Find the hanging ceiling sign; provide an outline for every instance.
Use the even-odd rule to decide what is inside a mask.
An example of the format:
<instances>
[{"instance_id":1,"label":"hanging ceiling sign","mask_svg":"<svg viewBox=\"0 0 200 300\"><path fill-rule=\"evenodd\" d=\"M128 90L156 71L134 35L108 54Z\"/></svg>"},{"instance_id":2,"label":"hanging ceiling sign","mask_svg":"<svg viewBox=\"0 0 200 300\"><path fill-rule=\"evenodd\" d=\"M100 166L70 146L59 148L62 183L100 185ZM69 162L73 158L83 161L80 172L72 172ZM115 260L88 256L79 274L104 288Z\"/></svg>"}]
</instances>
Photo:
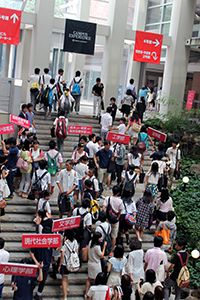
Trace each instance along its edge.
<instances>
[{"instance_id":1,"label":"hanging ceiling sign","mask_svg":"<svg viewBox=\"0 0 200 300\"><path fill-rule=\"evenodd\" d=\"M147 63L160 64L160 58L161 54L162 46L163 35L149 32L140 31L136 31L134 54L133 60L136 61L143 62Z\"/></svg>"},{"instance_id":2,"label":"hanging ceiling sign","mask_svg":"<svg viewBox=\"0 0 200 300\"><path fill-rule=\"evenodd\" d=\"M20 10L16 10L4 8L1 7L0 10L0 43L10 44L17 45L19 44L20 29L21 19L21 12Z\"/></svg>"},{"instance_id":3,"label":"hanging ceiling sign","mask_svg":"<svg viewBox=\"0 0 200 300\"><path fill-rule=\"evenodd\" d=\"M63 51L69 52L78 53L89 55L94 55L94 50L96 34L96 24L94 23L66 19L65 31L64 44Z\"/></svg>"}]
</instances>

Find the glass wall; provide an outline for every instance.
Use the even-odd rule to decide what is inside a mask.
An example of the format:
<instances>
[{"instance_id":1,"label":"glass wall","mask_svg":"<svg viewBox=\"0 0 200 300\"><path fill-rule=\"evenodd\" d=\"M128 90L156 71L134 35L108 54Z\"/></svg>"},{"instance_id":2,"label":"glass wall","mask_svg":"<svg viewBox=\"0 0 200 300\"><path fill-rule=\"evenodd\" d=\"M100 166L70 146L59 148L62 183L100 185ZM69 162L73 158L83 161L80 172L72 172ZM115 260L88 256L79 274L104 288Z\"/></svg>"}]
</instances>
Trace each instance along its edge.
<instances>
[{"instance_id":1,"label":"glass wall","mask_svg":"<svg viewBox=\"0 0 200 300\"><path fill-rule=\"evenodd\" d=\"M107 24L108 10L109 4L109 0L91 0L89 17L89 21L94 23L106 25Z\"/></svg>"},{"instance_id":2,"label":"glass wall","mask_svg":"<svg viewBox=\"0 0 200 300\"><path fill-rule=\"evenodd\" d=\"M35 11L35 1L37 0L28 0L25 8L25 11L29 13L34 13Z\"/></svg>"},{"instance_id":3,"label":"glass wall","mask_svg":"<svg viewBox=\"0 0 200 300\"><path fill-rule=\"evenodd\" d=\"M23 2L23 0L0 0L0 7L8 8L13 9L20 10Z\"/></svg>"},{"instance_id":4,"label":"glass wall","mask_svg":"<svg viewBox=\"0 0 200 300\"><path fill-rule=\"evenodd\" d=\"M171 16L172 10L173 0L149 0L148 3L148 9L147 13L146 26L145 30L148 31L165 35L169 35Z\"/></svg>"},{"instance_id":5,"label":"glass wall","mask_svg":"<svg viewBox=\"0 0 200 300\"><path fill-rule=\"evenodd\" d=\"M78 9L79 0L55 0L55 5L54 16L57 17L64 18L75 19L77 15Z\"/></svg>"}]
</instances>

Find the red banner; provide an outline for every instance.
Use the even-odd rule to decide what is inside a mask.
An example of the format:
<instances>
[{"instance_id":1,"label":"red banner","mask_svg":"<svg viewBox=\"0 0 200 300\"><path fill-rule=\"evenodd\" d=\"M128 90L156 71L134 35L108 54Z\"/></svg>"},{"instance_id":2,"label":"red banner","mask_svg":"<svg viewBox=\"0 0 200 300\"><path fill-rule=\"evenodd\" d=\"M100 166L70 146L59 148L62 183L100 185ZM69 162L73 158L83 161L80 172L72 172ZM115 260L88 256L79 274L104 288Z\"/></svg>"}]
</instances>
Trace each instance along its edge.
<instances>
[{"instance_id":1,"label":"red banner","mask_svg":"<svg viewBox=\"0 0 200 300\"><path fill-rule=\"evenodd\" d=\"M61 246L61 235L59 234L23 234L22 237L22 248L56 248Z\"/></svg>"},{"instance_id":2,"label":"red banner","mask_svg":"<svg viewBox=\"0 0 200 300\"><path fill-rule=\"evenodd\" d=\"M92 126L83 126L69 125L68 130L68 134L73 134L88 135L92 134Z\"/></svg>"},{"instance_id":3,"label":"red banner","mask_svg":"<svg viewBox=\"0 0 200 300\"><path fill-rule=\"evenodd\" d=\"M0 14L0 43L18 45L19 43L20 30L21 16L21 11L19 10L15 10L1 7Z\"/></svg>"},{"instance_id":4,"label":"red banner","mask_svg":"<svg viewBox=\"0 0 200 300\"><path fill-rule=\"evenodd\" d=\"M163 35L149 32L140 31L136 31L135 45L134 52L134 56L133 60L136 61L150 63L156 64L160 64L160 58L161 54L162 46Z\"/></svg>"},{"instance_id":5,"label":"red banner","mask_svg":"<svg viewBox=\"0 0 200 300\"><path fill-rule=\"evenodd\" d=\"M189 110L192 108L194 98L195 94L195 91L188 91L188 95L187 100L186 109Z\"/></svg>"},{"instance_id":6,"label":"red banner","mask_svg":"<svg viewBox=\"0 0 200 300\"><path fill-rule=\"evenodd\" d=\"M148 135L157 139L158 140L162 141L160 142L165 142L166 140L167 135L150 127L148 127L147 135Z\"/></svg>"},{"instance_id":7,"label":"red banner","mask_svg":"<svg viewBox=\"0 0 200 300\"><path fill-rule=\"evenodd\" d=\"M13 124L3 124L5 125L0 125L0 135L5 134L9 134L14 133L14 128Z\"/></svg>"},{"instance_id":8,"label":"red banner","mask_svg":"<svg viewBox=\"0 0 200 300\"><path fill-rule=\"evenodd\" d=\"M8 275L25 276L31 277L35 277L37 273L38 266L36 265L26 264L8 263L3 263L3 261L0 265L0 273Z\"/></svg>"},{"instance_id":9,"label":"red banner","mask_svg":"<svg viewBox=\"0 0 200 300\"><path fill-rule=\"evenodd\" d=\"M10 122L17 125L24 127L29 129L30 127L30 121L17 116L12 114L10 114Z\"/></svg>"},{"instance_id":10,"label":"red banner","mask_svg":"<svg viewBox=\"0 0 200 300\"><path fill-rule=\"evenodd\" d=\"M110 141L117 142L125 144L129 144L130 138L130 136L128 135L121 134L110 132L108 132L106 139L106 140Z\"/></svg>"},{"instance_id":11,"label":"red banner","mask_svg":"<svg viewBox=\"0 0 200 300\"><path fill-rule=\"evenodd\" d=\"M71 229L79 227L80 225L81 216L77 216L75 217L71 217L64 219L54 220L53 223L53 227L52 231L54 232L61 231L68 229Z\"/></svg>"}]
</instances>

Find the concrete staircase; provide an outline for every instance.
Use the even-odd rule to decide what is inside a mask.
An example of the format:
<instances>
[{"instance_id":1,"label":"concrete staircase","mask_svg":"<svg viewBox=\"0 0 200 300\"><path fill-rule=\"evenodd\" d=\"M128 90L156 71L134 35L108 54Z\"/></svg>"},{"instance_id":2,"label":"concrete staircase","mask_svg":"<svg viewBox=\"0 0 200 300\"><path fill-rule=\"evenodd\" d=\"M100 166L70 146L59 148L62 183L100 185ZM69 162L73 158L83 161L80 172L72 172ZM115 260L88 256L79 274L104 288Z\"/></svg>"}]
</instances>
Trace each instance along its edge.
<instances>
[{"instance_id":1,"label":"concrete staircase","mask_svg":"<svg viewBox=\"0 0 200 300\"><path fill-rule=\"evenodd\" d=\"M15 198L11 201L7 201L6 214L5 216L1 218L1 232L0 236L5 239L5 249L10 252L10 262L18 262L25 257L30 257L27 249L22 249L21 245L22 233L35 233L35 227L33 221L35 215L36 201L32 201L20 198L15 193ZM68 300L79 300L83 298L87 276L87 265L85 262L77 274L69 274L69 283L70 291L68 294ZM50 131L55 115L48 119L44 120L41 113L37 113L35 117L35 121L37 128L37 134L41 149L44 151L48 151L48 143L51 138L50 135ZM43 292L43 299L53 300L62 298L62 291L60 287L61 283L61 276L59 273L56 280L51 279L49 275ZM81 115L77 116L73 114L69 119L69 124L74 125L93 125L93 132L98 135L100 132L98 120L94 119L89 116ZM65 141L64 152L64 160L71 157L71 153L74 146L78 141L78 135L69 135L67 140ZM153 246L153 237L154 239L155 226L153 225L150 231L146 229L143 239L142 247L145 251ZM10 286L10 276L5 276L5 286L3 292L3 299L12 299L13 292ZM53 219L58 219L57 194L58 192L57 187L53 196L50 201ZM136 192L134 198L137 199L141 196L143 188L143 184L139 184L136 188ZM144 170L147 171L151 162L147 159L145 159ZM134 231L131 230L130 235L130 239L136 238ZM124 244L126 255L128 255L129 250L128 246ZM111 191L104 192L104 196L111 195ZM100 200L100 205L102 206L104 200Z\"/></svg>"}]
</instances>

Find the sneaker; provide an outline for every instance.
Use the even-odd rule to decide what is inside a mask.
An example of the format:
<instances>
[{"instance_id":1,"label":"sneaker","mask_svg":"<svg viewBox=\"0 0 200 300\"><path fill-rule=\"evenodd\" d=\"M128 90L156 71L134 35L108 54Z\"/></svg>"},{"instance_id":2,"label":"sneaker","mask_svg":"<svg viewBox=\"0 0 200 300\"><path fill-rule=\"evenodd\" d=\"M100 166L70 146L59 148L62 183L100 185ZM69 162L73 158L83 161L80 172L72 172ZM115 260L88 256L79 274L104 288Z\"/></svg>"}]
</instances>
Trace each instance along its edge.
<instances>
[{"instance_id":1,"label":"sneaker","mask_svg":"<svg viewBox=\"0 0 200 300\"><path fill-rule=\"evenodd\" d=\"M101 195L100 198L104 199L107 198L103 195Z\"/></svg>"},{"instance_id":2,"label":"sneaker","mask_svg":"<svg viewBox=\"0 0 200 300\"><path fill-rule=\"evenodd\" d=\"M76 115L79 115L79 112L76 112Z\"/></svg>"},{"instance_id":3,"label":"sneaker","mask_svg":"<svg viewBox=\"0 0 200 300\"><path fill-rule=\"evenodd\" d=\"M95 115L93 115L93 118L95 118Z\"/></svg>"},{"instance_id":4,"label":"sneaker","mask_svg":"<svg viewBox=\"0 0 200 300\"><path fill-rule=\"evenodd\" d=\"M109 257L114 257L112 256L114 255L112 251L109 255Z\"/></svg>"},{"instance_id":5,"label":"sneaker","mask_svg":"<svg viewBox=\"0 0 200 300\"><path fill-rule=\"evenodd\" d=\"M14 195L10 195L6 198L4 199L6 200L13 200L14 199Z\"/></svg>"},{"instance_id":6,"label":"sneaker","mask_svg":"<svg viewBox=\"0 0 200 300\"><path fill-rule=\"evenodd\" d=\"M142 239L141 238L137 239L141 242L142 242Z\"/></svg>"}]
</instances>

